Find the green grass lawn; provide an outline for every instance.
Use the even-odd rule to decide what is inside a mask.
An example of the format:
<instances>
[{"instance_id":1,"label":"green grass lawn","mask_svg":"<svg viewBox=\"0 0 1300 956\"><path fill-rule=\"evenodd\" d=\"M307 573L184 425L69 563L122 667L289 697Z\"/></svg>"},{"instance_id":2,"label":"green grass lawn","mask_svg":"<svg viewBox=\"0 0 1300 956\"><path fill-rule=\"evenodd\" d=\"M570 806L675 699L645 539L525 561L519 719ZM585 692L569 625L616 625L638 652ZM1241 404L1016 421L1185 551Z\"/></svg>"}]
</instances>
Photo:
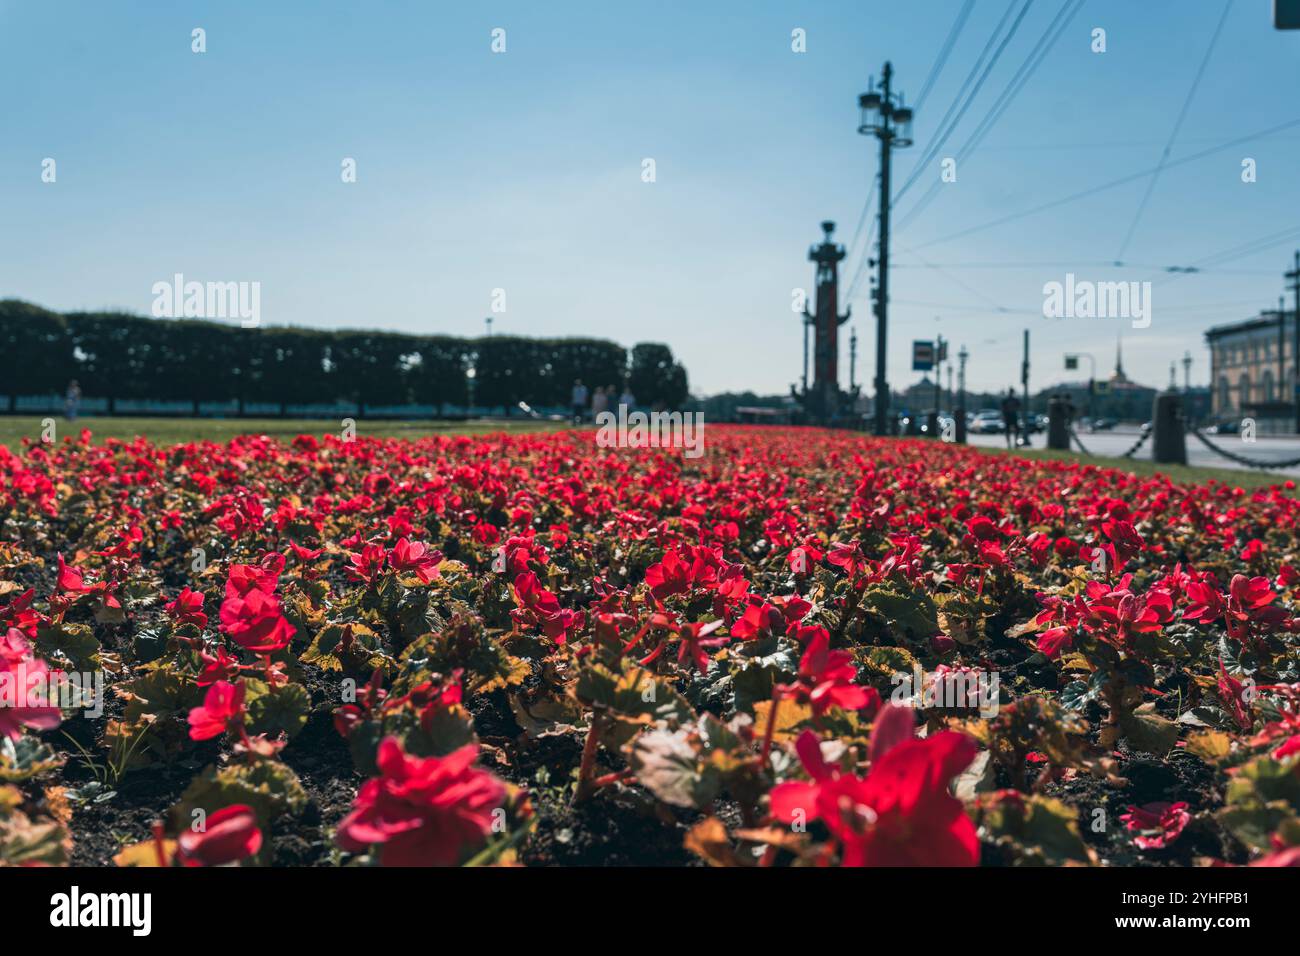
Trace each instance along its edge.
<instances>
[{"instance_id":1,"label":"green grass lawn","mask_svg":"<svg viewBox=\"0 0 1300 956\"><path fill-rule=\"evenodd\" d=\"M321 436L328 432L338 434L342 428L341 422L328 419L227 419L100 417L85 417L71 423L61 417L47 416L55 419L57 440L78 434L82 428L89 428L98 442L108 438L130 439L142 434L158 445L204 440L223 442L242 434L262 434L286 440L305 433ZM394 437L417 438L434 434L471 434L549 430L566 427L566 423L523 419L516 421L473 420L465 421L391 421L362 419L355 422L358 437ZM41 440L43 416L2 416L0 420L0 443L16 450L24 439Z\"/></svg>"}]
</instances>

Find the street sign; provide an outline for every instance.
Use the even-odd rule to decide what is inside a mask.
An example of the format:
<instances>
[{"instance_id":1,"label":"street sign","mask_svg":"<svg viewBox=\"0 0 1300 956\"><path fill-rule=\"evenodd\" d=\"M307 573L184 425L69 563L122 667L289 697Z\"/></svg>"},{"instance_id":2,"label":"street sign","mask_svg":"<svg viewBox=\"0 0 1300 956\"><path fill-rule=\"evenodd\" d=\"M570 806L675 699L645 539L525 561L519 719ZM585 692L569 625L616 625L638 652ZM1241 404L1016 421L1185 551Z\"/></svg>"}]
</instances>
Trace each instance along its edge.
<instances>
[{"instance_id":1,"label":"street sign","mask_svg":"<svg viewBox=\"0 0 1300 956\"><path fill-rule=\"evenodd\" d=\"M935 350L933 341L927 340L914 340L913 347L912 371L929 371L934 368Z\"/></svg>"},{"instance_id":2,"label":"street sign","mask_svg":"<svg viewBox=\"0 0 1300 956\"><path fill-rule=\"evenodd\" d=\"M1274 18L1275 28L1281 30L1289 30L1300 29L1300 0L1274 0Z\"/></svg>"},{"instance_id":3,"label":"street sign","mask_svg":"<svg viewBox=\"0 0 1300 956\"><path fill-rule=\"evenodd\" d=\"M1065 358L1065 370L1078 370L1078 357L1073 355L1067 355Z\"/></svg>"}]
</instances>

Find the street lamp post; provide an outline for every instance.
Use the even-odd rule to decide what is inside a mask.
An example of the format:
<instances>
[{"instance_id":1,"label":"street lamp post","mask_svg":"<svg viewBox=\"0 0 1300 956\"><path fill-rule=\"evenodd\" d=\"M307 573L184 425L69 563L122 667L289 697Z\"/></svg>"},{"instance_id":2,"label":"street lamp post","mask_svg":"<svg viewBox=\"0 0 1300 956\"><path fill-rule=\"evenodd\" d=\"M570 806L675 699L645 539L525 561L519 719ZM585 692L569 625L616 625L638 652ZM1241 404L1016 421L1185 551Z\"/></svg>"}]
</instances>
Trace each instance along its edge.
<instances>
[{"instance_id":1,"label":"street lamp post","mask_svg":"<svg viewBox=\"0 0 1300 956\"><path fill-rule=\"evenodd\" d=\"M1300 434L1300 250L1296 250L1294 259L1295 265L1294 269L1285 273L1285 278L1292 280L1295 299L1293 317L1293 377L1292 400L1295 404L1295 431ZM1279 322L1282 323L1282 316L1279 316Z\"/></svg>"},{"instance_id":2,"label":"street lamp post","mask_svg":"<svg viewBox=\"0 0 1300 956\"><path fill-rule=\"evenodd\" d=\"M850 393L856 393L856 363L857 343L856 328L851 328L850 343L849 387Z\"/></svg>"},{"instance_id":3,"label":"street lamp post","mask_svg":"<svg viewBox=\"0 0 1300 956\"><path fill-rule=\"evenodd\" d=\"M890 167L892 149L912 146L911 126L913 117L911 108L903 106L903 97L891 91L892 65L887 61L883 67L881 88L877 92L873 79L867 92L859 96L860 117L859 134L876 136L880 142L880 231L877 281L874 306L877 323L877 343L875 387L875 434L888 435L887 421L889 400L886 368L889 238L891 182Z\"/></svg>"},{"instance_id":4,"label":"street lamp post","mask_svg":"<svg viewBox=\"0 0 1300 956\"><path fill-rule=\"evenodd\" d=\"M954 413L956 429L956 439L958 443L966 443L966 366L969 356L969 352L963 343L958 353L959 366L958 373L958 392L956 409Z\"/></svg>"}]
</instances>

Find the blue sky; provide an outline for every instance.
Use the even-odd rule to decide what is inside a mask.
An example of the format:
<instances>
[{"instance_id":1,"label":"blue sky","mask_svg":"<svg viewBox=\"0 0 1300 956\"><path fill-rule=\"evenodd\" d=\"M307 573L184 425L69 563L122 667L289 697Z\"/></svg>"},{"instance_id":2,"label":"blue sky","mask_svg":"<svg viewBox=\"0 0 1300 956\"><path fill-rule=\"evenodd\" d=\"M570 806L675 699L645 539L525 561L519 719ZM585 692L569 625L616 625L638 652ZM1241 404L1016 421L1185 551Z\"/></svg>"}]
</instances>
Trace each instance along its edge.
<instances>
[{"instance_id":1,"label":"blue sky","mask_svg":"<svg viewBox=\"0 0 1300 956\"><path fill-rule=\"evenodd\" d=\"M857 135L856 97L887 57L908 100L918 96L962 1L677 3L123 2L0 2L0 292L59 309L116 307L147 314L153 283L181 272L191 279L260 281L263 323L479 335L495 288L507 290L498 332L667 341L688 367L694 391L783 391L800 376L801 329L790 309L791 289L812 284L807 249L829 217L849 243L876 174L876 141ZM1086 0L1039 70L930 204L895 234L889 361L891 384L910 384L909 340L940 334L970 349L969 385L1002 388L1018 377L1021 330L1031 329L1034 385L1059 380L1064 350L1089 350L1108 371L1122 329L1126 372L1153 385L1167 381L1169 360L1192 350L1194 382L1208 377L1202 330L1274 307L1300 236L1300 125L1166 170L1158 180L1118 269L1113 267L1146 187L1145 179L957 239L952 234L1157 165L1224 7L1223 0ZM1173 160L1300 117L1300 33L1273 30L1269 0L1235 0L1170 155ZM1042 318L1043 285L1071 271L1083 280L1154 279L1152 326L1134 331L1123 320ZM916 119L916 147L896 154L895 183L904 183L1009 4L979 0ZM1063 0L1035 0L940 157L956 155L1061 8ZM854 304L861 381L874 363L874 325L862 280ZM938 156L896 205L896 224L941 175ZM1253 254L1219 263L1220 253L1291 228L1295 234ZM1202 263L1205 271L1169 281L1164 266ZM357 160L358 182L339 181L343 157ZM192 28L206 29L207 53L191 53ZM1092 28L1107 30L1107 52L1090 51ZM41 183L43 158L57 160L57 183ZM1242 158L1257 161L1257 182L1241 182ZM506 53L490 52L494 27L506 29ZM807 53L791 52L792 29L806 30ZM644 157L656 160L657 181L641 182ZM852 276L869 227L846 264Z\"/></svg>"}]
</instances>

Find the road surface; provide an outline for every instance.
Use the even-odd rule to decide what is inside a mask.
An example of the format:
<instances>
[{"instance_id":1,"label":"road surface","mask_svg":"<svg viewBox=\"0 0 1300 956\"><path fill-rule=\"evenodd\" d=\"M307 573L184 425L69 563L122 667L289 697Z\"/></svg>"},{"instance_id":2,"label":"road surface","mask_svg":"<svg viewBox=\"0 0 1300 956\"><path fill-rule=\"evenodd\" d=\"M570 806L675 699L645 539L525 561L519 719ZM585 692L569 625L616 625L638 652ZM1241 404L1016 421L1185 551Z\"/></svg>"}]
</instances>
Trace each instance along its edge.
<instances>
[{"instance_id":1,"label":"road surface","mask_svg":"<svg viewBox=\"0 0 1300 956\"><path fill-rule=\"evenodd\" d=\"M1212 442L1234 453L1263 462L1300 458L1300 437L1294 436L1274 437L1258 435L1253 442L1244 441L1240 435L1206 435ZM1097 456L1118 457L1132 447L1139 434L1136 428L1119 429L1094 433L1080 432L1079 438L1090 453ZM1192 466L1252 470L1209 450L1195 436L1187 435L1188 464ZM1006 435L968 434L968 443L975 446L1006 448ZM1137 460L1151 461L1152 456L1152 444L1149 438L1133 457ZM1032 447L1041 449L1046 447L1046 434L1041 432L1032 436ZM1271 467L1263 470L1300 475L1300 465L1287 468Z\"/></svg>"}]
</instances>

